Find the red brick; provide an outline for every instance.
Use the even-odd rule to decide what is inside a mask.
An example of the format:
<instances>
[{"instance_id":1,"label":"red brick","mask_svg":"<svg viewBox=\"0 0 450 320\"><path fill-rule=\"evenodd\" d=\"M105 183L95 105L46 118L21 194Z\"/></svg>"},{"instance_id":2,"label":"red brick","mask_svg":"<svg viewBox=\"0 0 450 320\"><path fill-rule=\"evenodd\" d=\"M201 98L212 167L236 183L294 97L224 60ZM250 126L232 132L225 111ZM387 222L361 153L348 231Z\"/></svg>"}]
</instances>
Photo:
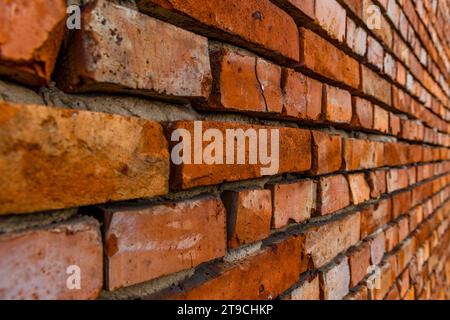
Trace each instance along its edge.
<instances>
[{"instance_id":1,"label":"red brick","mask_svg":"<svg viewBox=\"0 0 450 320\"><path fill-rule=\"evenodd\" d=\"M346 138L344 141L344 153L345 170L355 170L368 169L376 167L382 166L383 162L383 143L360 139L350 138Z\"/></svg>"},{"instance_id":2,"label":"red brick","mask_svg":"<svg viewBox=\"0 0 450 320\"><path fill-rule=\"evenodd\" d=\"M390 166L394 166L403 165L408 163L409 153L408 147L410 147L405 143L387 142L384 144L385 164L385 165Z\"/></svg>"},{"instance_id":3,"label":"red brick","mask_svg":"<svg viewBox=\"0 0 450 320\"><path fill-rule=\"evenodd\" d=\"M392 207L392 214L393 218L395 218L402 214L403 214L407 213L411 206L411 192L409 191L405 191L407 192L403 192L395 194L392 199L393 206Z\"/></svg>"},{"instance_id":4,"label":"red brick","mask_svg":"<svg viewBox=\"0 0 450 320\"><path fill-rule=\"evenodd\" d=\"M385 237L386 241L385 246L387 252L391 251L396 247L399 242L398 235L398 225L396 224L390 224L385 230Z\"/></svg>"},{"instance_id":5,"label":"red brick","mask_svg":"<svg viewBox=\"0 0 450 320\"><path fill-rule=\"evenodd\" d=\"M320 290L319 277L320 276L316 275L315 276L309 279L304 279L299 286L292 291L290 295L291 300L320 300Z\"/></svg>"},{"instance_id":6,"label":"red brick","mask_svg":"<svg viewBox=\"0 0 450 320\"><path fill-rule=\"evenodd\" d=\"M95 299L100 293L103 282L102 243L99 224L94 218L80 218L47 227L0 235L0 298L9 300L24 299L42 300L63 299ZM79 267L80 283L80 289L69 289L68 284L77 285L71 279L78 274L73 266Z\"/></svg>"},{"instance_id":7,"label":"red brick","mask_svg":"<svg viewBox=\"0 0 450 320\"><path fill-rule=\"evenodd\" d=\"M303 257L308 260L302 262L310 268L320 268L332 260L336 256L358 242L360 238L360 214L356 213L338 220L329 222L319 226L315 226L308 229L305 234L305 239L303 249Z\"/></svg>"},{"instance_id":8,"label":"red brick","mask_svg":"<svg viewBox=\"0 0 450 320\"><path fill-rule=\"evenodd\" d=\"M373 119L374 114L373 113L373 106L371 102L367 100L357 97L353 97L353 112L352 125L355 126L367 129L373 129L374 120Z\"/></svg>"},{"instance_id":9,"label":"red brick","mask_svg":"<svg viewBox=\"0 0 450 320\"><path fill-rule=\"evenodd\" d=\"M291 69L282 69L282 79L281 84L283 95L283 102L282 115L291 118L310 120L317 120L320 118L322 110L322 83L304 75Z\"/></svg>"},{"instance_id":10,"label":"red brick","mask_svg":"<svg viewBox=\"0 0 450 320\"><path fill-rule=\"evenodd\" d=\"M196 132L204 134L208 129L217 129L222 133L223 139L223 156L225 159L215 159L212 164L207 164L202 160L200 164L196 164L193 159L194 151L191 155L191 163L172 164L171 179L171 187L175 189L186 189L199 186L218 184L223 182L240 180L260 177L264 175L270 175L291 172L299 172L311 170L311 135L309 131L297 128L279 127L275 127L243 124L236 122L225 122L205 121L201 122L187 121L171 122L167 129L168 135L171 136L176 129L185 129L184 133L189 133L191 141L191 146L194 146ZM275 129L279 131L279 161L278 172L269 174L265 172L264 168L268 169L270 164L266 165L262 164L257 156L256 164L250 163L248 155L249 153L249 139L245 139L246 143L241 142L233 143L235 148L235 156L233 164L226 164L226 158L227 129L234 130L242 129L244 133L251 133L250 129L258 136L258 131L261 135L263 129L267 130L267 142L269 145L268 152L270 156L271 137ZM237 145L242 146L246 156L245 163L241 164L237 163L236 150ZM210 143L203 140L203 151ZM174 141L172 145L179 144ZM255 141L259 143L259 137ZM260 150L256 144L257 150ZM277 168L272 168L276 171Z\"/></svg>"},{"instance_id":11,"label":"red brick","mask_svg":"<svg viewBox=\"0 0 450 320\"><path fill-rule=\"evenodd\" d=\"M273 0L274 2L279 4L288 12L293 16L295 17L299 17L304 18L304 16L308 17L309 19L313 19L315 15L314 10L314 8L315 0Z\"/></svg>"},{"instance_id":12,"label":"red brick","mask_svg":"<svg viewBox=\"0 0 450 320\"><path fill-rule=\"evenodd\" d=\"M407 169L392 169L387 171L386 178L386 182L388 194L398 190L403 189L408 187L408 173Z\"/></svg>"},{"instance_id":13,"label":"red brick","mask_svg":"<svg viewBox=\"0 0 450 320\"><path fill-rule=\"evenodd\" d=\"M382 45L374 38L370 36L369 36L367 40L368 40L367 49L367 56L368 62L376 66L378 70L383 70L384 58L384 51Z\"/></svg>"},{"instance_id":14,"label":"red brick","mask_svg":"<svg viewBox=\"0 0 450 320\"><path fill-rule=\"evenodd\" d=\"M381 231L369 238L368 242L370 246L370 260L372 265L379 265L381 262L383 258L385 251L385 237L384 232Z\"/></svg>"},{"instance_id":15,"label":"red brick","mask_svg":"<svg viewBox=\"0 0 450 320\"><path fill-rule=\"evenodd\" d=\"M350 251L348 258L350 270L350 287L352 288L362 281L368 272L368 270L370 263L370 246L368 242L363 242L353 250Z\"/></svg>"},{"instance_id":16,"label":"red brick","mask_svg":"<svg viewBox=\"0 0 450 320\"><path fill-rule=\"evenodd\" d=\"M140 13L135 10L116 5L108 1L101 1L86 7L82 14L83 28L74 35L65 52L64 63L58 75L58 85L66 91L75 92L103 91L128 93L133 92L153 96L159 96L179 100L190 98L203 100L207 98L211 89L211 74L207 39ZM184 57L194 57L189 60Z\"/></svg>"},{"instance_id":17,"label":"red brick","mask_svg":"<svg viewBox=\"0 0 450 320\"><path fill-rule=\"evenodd\" d=\"M163 293L162 297L167 299L200 300L251 300L260 299L262 300L273 299L293 285L299 279L300 269L300 259L301 237L293 237L286 240L281 240L264 249L260 252L234 264L220 264L212 266L208 269L208 275L190 279L182 284L183 290L180 291L179 287L174 287L167 292Z\"/></svg>"},{"instance_id":18,"label":"red brick","mask_svg":"<svg viewBox=\"0 0 450 320\"><path fill-rule=\"evenodd\" d=\"M333 38L339 41L339 42L343 42L344 40L346 29L346 12L344 8L335 0L315 0L315 17L318 24Z\"/></svg>"},{"instance_id":19,"label":"red brick","mask_svg":"<svg viewBox=\"0 0 450 320\"><path fill-rule=\"evenodd\" d=\"M392 113L389 113L389 132L394 135L399 135L400 131L400 118L396 115Z\"/></svg>"},{"instance_id":20,"label":"red brick","mask_svg":"<svg viewBox=\"0 0 450 320\"><path fill-rule=\"evenodd\" d=\"M333 213L346 207L350 205L350 196L349 185L347 180L344 175L334 175L320 178L319 185L318 210L318 215L327 215Z\"/></svg>"},{"instance_id":21,"label":"red brick","mask_svg":"<svg viewBox=\"0 0 450 320\"><path fill-rule=\"evenodd\" d=\"M374 129L379 131L383 133L388 133L389 129L389 112L384 109L376 105L374 107Z\"/></svg>"},{"instance_id":22,"label":"red brick","mask_svg":"<svg viewBox=\"0 0 450 320\"><path fill-rule=\"evenodd\" d=\"M386 170L381 169L383 170L379 170L371 171L365 175L367 176L366 177L370 187L370 196L373 198L377 198L379 197L386 192Z\"/></svg>"},{"instance_id":23,"label":"red brick","mask_svg":"<svg viewBox=\"0 0 450 320\"><path fill-rule=\"evenodd\" d=\"M350 123L352 116L352 102L350 93L348 91L326 85L326 90L324 116L327 121L339 123Z\"/></svg>"},{"instance_id":24,"label":"red brick","mask_svg":"<svg viewBox=\"0 0 450 320\"><path fill-rule=\"evenodd\" d=\"M369 293L368 289L366 285L361 285L354 288L353 288L349 295L346 296L344 300L369 300Z\"/></svg>"},{"instance_id":25,"label":"red brick","mask_svg":"<svg viewBox=\"0 0 450 320\"><path fill-rule=\"evenodd\" d=\"M34 1L22 0L17 0L13 1L0 1L0 19L1 23L0 32L0 74L27 84L35 86L46 84L50 81L50 77L54 68L59 49L64 33L66 17L66 2L63 0L38 0Z\"/></svg>"},{"instance_id":26,"label":"red brick","mask_svg":"<svg viewBox=\"0 0 450 320\"><path fill-rule=\"evenodd\" d=\"M361 89L363 93L373 97L386 104L391 105L391 85L377 74L363 65L361 65Z\"/></svg>"},{"instance_id":27,"label":"red brick","mask_svg":"<svg viewBox=\"0 0 450 320\"><path fill-rule=\"evenodd\" d=\"M54 108L40 106L0 103L0 157L2 165L0 171L0 213L22 213L86 205L105 202L156 196L166 194L168 187L169 156L162 128L158 123L142 119L84 111Z\"/></svg>"},{"instance_id":28,"label":"red brick","mask_svg":"<svg viewBox=\"0 0 450 320\"><path fill-rule=\"evenodd\" d=\"M254 190L227 191L222 193L222 200L227 210L228 240L228 247L235 248L247 244L252 243L265 238L269 236L272 216L272 205L271 192L268 190L252 189Z\"/></svg>"},{"instance_id":29,"label":"red brick","mask_svg":"<svg viewBox=\"0 0 450 320\"><path fill-rule=\"evenodd\" d=\"M347 45L353 50L353 52L363 57L366 53L367 47L367 34L365 30L361 27L356 25L354 21L347 16L347 20L346 41Z\"/></svg>"},{"instance_id":30,"label":"red brick","mask_svg":"<svg viewBox=\"0 0 450 320\"><path fill-rule=\"evenodd\" d=\"M210 107L219 109L260 112L280 112L282 107L282 95L280 86L281 76L281 67L275 65L242 51L225 46L214 48L211 53L211 64L215 75L213 85L214 89L206 107Z\"/></svg>"},{"instance_id":31,"label":"red brick","mask_svg":"<svg viewBox=\"0 0 450 320\"><path fill-rule=\"evenodd\" d=\"M281 184L272 184L268 186L272 193L273 213L272 226L277 229L285 226L292 220L297 223L302 222L310 218L312 213L316 208L316 197L317 183L313 180L305 180L296 182Z\"/></svg>"},{"instance_id":32,"label":"red brick","mask_svg":"<svg viewBox=\"0 0 450 320\"><path fill-rule=\"evenodd\" d=\"M107 273L107 289L112 290L157 278L161 276L194 267L203 262L224 256L226 251L225 210L220 200L216 198L203 198L170 204L163 204L150 207L138 207L131 209L105 209L106 229L105 233Z\"/></svg>"},{"instance_id":33,"label":"red brick","mask_svg":"<svg viewBox=\"0 0 450 320\"><path fill-rule=\"evenodd\" d=\"M350 274L348 260L345 256L342 260L320 272L320 277L322 292L322 298L325 300L340 300L346 296L349 292Z\"/></svg>"},{"instance_id":34,"label":"red brick","mask_svg":"<svg viewBox=\"0 0 450 320\"><path fill-rule=\"evenodd\" d=\"M393 57L393 56L385 52L384 61L383 60L384 68L384 73L388 75L392 80L395 80L396 78L397 73L396 66L396 61Z\"/></svg>"},{"instance_id":35,"label":"red brick","mask_svg":"<svg viewBox=\"0 0 450 320\"><path fill-rule=\"evenodd\" d=\"M287 13L268 0L250 0L246 1L232 0L206 0L199 6L198 0L137 0L139 10L164 18L169 18L175 23L185 28L210 36L233 42L239 45L270 54L274 53L285 57L290 60L298 61L299 57L298 46L298 32L295 22Z\"/></svg>"},{"instance_id":36,"label":"red brick","mask_svg":"<svg viewBox=\"0 0 450 320\"><path fill-rule=\"evenodd\" d=\"M361 239L363 239L388 222L390 218L390 202L386 199L384 199L372 206L370 206L361 211L361 224L360 228L361 232Z\"/></svg>"},{"instance_id":37,"label":"red brick","mask_svg":"<svg viewBox=\"0 0 450 320\"><path fill-rule=\"evenodd\" d=\"M363 173L358 173L360 174L352 174L347 176L349 184L352 202L355 205L362 203L370 199L370 188L367 182L366 181Z\"/></svg>"},{"instance_id":38,"label":"red brick","mask_svg":"<svg viewBox=\"0 0 450 320\"><path fill-rule=\"evenodd\" d=\"M301 39L301 62L305 67L330 79L341 82L351 87L356 88L360 85L360 75L358 69L358 62L313 32L307 29L302 28L300 29ZM326 55L322 54L327 51Z\"/></svg>"},{"instance_id":39,"label":"red brick","mask_svg":"<svg viewBox=\"0 0 450 320\"><path fill-rule=\"evenodd\" d=\"M341 168L342 164L342 138L337 135L331 135L323 132L317 131L312 131L313 143L313 173L318 175L322 174L331 173L337 171Z\"/></svg>"},{"instance_id":40,"label":"red brick","mask_svg":"<svg viewBox=\"0 0 450 320\"><path fill-rule=\"evenodd\" d=\"M378 27L372 28L371 30L376 36L380 38L387 47L391 48L393 40L393 33L390 25L386 18L382 14L379 16L381 24L378 29ZM367 23L369 21L373 18L374 14L373 10L369 10L369 6L373 6L374 5L373 1L369 0L358 1L361 2L362 10L362 20Z\"/></svg>"},{"instance_id":41,"label":"red brick","mask_svg":"<svg viewBox=\"0 0 450 320\"><path fill-rule=\"evenodd\" d=\"M392 272L392 266L390 262L385 262L380 266L379 281L380 287L378 288L374 287L371 291L371 296L373 300L382 300L389 290L392 285L393 281Z\"/></svg>"},{"instance_id":42,"label":"red brick","mask_svg":"<svg viewBox=\"0 0 450 320\"><path fill-rule=\"evenodd\" d=\"M409 222L407 217L402 217L402 218L398 220L397 225L398 223L399 242L402 242L408 236L409 232Z\"/></svg>"}]
</instances>

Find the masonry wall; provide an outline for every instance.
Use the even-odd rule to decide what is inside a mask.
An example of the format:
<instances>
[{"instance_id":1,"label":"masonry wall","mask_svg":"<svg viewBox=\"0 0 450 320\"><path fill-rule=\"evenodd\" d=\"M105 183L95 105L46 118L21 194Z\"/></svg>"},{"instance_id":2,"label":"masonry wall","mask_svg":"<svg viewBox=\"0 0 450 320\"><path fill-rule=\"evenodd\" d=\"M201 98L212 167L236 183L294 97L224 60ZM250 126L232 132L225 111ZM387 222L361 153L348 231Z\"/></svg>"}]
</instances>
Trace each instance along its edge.
<instances>
[{"instance_id":1,"label":"masonry wall","mask_svg":"<svg viewBox=\"0 0 450 320\"><path fill-rule=\"evenodd\" d=\"M87 1L81 11L81 29L68 30L65 0L0 0L0 299L14 299L442 299L450 299L450 35L450 2L446 0L183 0ZM173 132L191 133L191 145L200 120L203 132L210 128L225 134L228 129L267 129L271 136L279 129L279 170L268 175L262 163L173 163ZM248 159L252 154L248 143L241 143ZM225 146L226 141L216 141L216 146Z\"/></svg>"}]
</instances>

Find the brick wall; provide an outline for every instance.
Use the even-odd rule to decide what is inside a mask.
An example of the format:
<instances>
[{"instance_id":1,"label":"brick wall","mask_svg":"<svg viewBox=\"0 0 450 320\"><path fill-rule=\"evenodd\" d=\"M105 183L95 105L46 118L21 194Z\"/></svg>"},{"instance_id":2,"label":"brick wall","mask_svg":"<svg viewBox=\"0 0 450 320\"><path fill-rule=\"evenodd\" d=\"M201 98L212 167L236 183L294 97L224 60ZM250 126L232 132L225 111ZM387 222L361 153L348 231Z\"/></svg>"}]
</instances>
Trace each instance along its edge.
<instances>
[{"instance_id":1,"label":"brick wall","mask_svg":"<svg viewBox=\"0 0 450 320\"><path fill-rule=\"evenodd\" d=\"M0 0L0 299L361 299L450 299L450 2L446 0L186 0L83 1L80 30L66 28L66 6L80 1L50 0ZM173 162L177 132L187 134L185 145L195 145L196 129L201 136L210 128L216 135L233 129L256 130L279 134L279 161L276 172L268 174L261 162L251 162L250 142L241 141L246 161L225 163L214 158L227 142L215 140L211 161ZM210 139L193 148L206 148Z\"/></svg>"}]
</instances>

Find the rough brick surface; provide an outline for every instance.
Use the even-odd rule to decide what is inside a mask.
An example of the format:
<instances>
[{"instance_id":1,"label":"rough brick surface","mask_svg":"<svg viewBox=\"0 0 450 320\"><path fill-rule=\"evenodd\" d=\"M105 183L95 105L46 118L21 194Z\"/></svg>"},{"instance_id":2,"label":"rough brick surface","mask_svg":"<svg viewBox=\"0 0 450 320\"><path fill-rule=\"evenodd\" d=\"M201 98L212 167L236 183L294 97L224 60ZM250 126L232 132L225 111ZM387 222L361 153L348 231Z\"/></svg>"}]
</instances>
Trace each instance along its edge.
<instances>
[{"instance_id":1,"label":"rough brick surface","mask_svg":"<svg viewBox=\"0 0 450 320\"><path fill-rule=\"evenodd\" d=\"M168 188L168 155L167 144L161 127L158 123L141 119L83 111L52 108L40 106L0 103L0 161L1 165L0 192L0 213L22 213L99 203L111 200L121 200L154 196L165 194Z\"/></svg>"},{"instance_id":2,"label":"rough brick surface","mask_svg":"<svg viewBox=\"0 0 450 320\"><path fill-rule=\"evenodd\" d=\"M221 202L217 199L199 199L173 204L161 205L149 208L138 208L130 210L112 209L106 210L107 229L105 234L107 265L107 288L111 290L122 287L153 279L163 275L191 268L203 262L225 255L226 246L225 223L225 210Z\"/></svg>"}]
</instances>

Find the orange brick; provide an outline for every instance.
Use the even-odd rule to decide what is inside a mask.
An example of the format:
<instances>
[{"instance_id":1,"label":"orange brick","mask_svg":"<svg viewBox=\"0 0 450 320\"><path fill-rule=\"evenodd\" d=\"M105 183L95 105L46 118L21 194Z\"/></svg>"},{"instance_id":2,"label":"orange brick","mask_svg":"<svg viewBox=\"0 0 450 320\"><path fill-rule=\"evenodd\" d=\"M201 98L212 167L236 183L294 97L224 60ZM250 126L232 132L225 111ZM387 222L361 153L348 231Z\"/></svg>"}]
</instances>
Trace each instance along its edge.
<instances>
[{"instance_id":1,"label":"orange brick","mask_svg":"<svg viewBox=\"0 0 450 320\"><path fill-rule=\"evenodd\" d=\"M18 81L35 86L42 85L48 83L55 65L60 46L64 33L66 17L66 2L63 0L38 0L34 1L20 0L13 1L0 1L0 19L1 23L0 32L0 74Z\"/></svg>"},{"instance_id":2,"label":"orange brick","mask_svg":"<svg viewBox=\"0 0 450 320\"><path fill-rule=\"evenodd\" d=\"M309 279L304 279L299 286L292 291L290 295L291 300L320 300L320 295L319 276L317 275Z\"/></svg>"},{"instance_id":3,"label":"orange brick","mask_svg":"<svg viewBox=\"0 0 450 320\"><path fill-rule=\"evenodd\" d=\"M312 212L314 212L316 208L316 203L317 183L313 180L305 180L296 182L281 184L272 184L268 186L272 192L273 214L272 224L274 228L281 228L285 226L292 220L297 223L303 222L311 217Z\"/></svg>"},{"instance_id":4,"label":"orange brick","mask_svg":"<svg viewBox=\"0 0 450 320\"><path fill-rule=\"evenodd\" d=\"M318 175L322 174L331 173L337 171L341 168L342 164L342 137L335 135L331 135L323 132L317 131L312 131L313 143L313 173Z\"/></svg>"},{"instance_id":5,"label":"orange brick","mask_svg":"<svg viewBox=\"0 0 450 320\"><path fill-rule=\"evenodd\" d=\"M353 112L352 125L355 126L367 129L373 129L374 120L373 119L374 115L372 102L358 97L353 97Z\"/></svg>"},{"instance_id":6,"label":"orange brick","mask_svg":"<svg viewBox=\"0 0 450 320\"><path fill-rule=\"evenodd\" d=\"M367 182L366 181L363 173L358 173L360 174L355 174L347 175L347 177L349 184L352 202L355 205L362 203L370 199L370 188Z\"/></svg>"},{"instance_id":7,"label":"orange brick","mask_svg":"<svg viewBox=\"0 0 450 320\"><path fill-rule=\"evenodd\" d=\"M386 80L382 78L377 74L363 65L361 65L361 88L364 93L377 99L382 102L386 104L391 105L391 85Z\"/></svg>"},{"instance_id":8,"label":"orange brick","mask_svg":"<svg viewBox=\"0 0 450 320\"><path fill-rule=\"evenodd\" d=\"M374 129L379 131L382 133L388 133L389 129L389 112L380 107L376 105L374 107Z\"/></svg>"},{"instance_id":9,"label":"orange brick","mask_svg":"<svg viewBox=\"0 0 450 320\"><path fill-rule=\"evenodd\" d=\"M344 8L335 0L315 0L315 17L318 24L333 38L339 41L339 42L343 42L344 40L346 28L346 12Z\"/></svg>"},{"instance_id":10,"label":"orange brick","mask_svg":"<svg viewBox=\"0 0 450 320\"><path fill-rule=\"evenodd\" d=\"M319 192L318 215L327 215L333 213L346 207L350 205L350 196L349 185L347 180L344 175L334 175L320 178L319 185Z\"/></svg>"},{"instance_id":11,"label":"orange brick","mask_svg":"<svg viewBox=\"0 0 450 320\"><path fill-rule=\"evenodd\" d=\"M142 119L93 112L28 105L0 103L0 161L2 165L0 171L0 213L22 213L87 205L98 203L163 195L168 191L169 158L166 140L161 127L158 123Z\"/></svg>"},{"instance_id":12,"label":"orange brick","mask_svg":"<svg viewBox=\"0 0 450 320\"><path fill-rule=\"evenodd\" d=\"M228 247L235 248L247 244L252 243L265 238L269 236L272 216L272 205L271 194L269 190L251 189L253 190L226 191L222 193L222 200L227 210L228 240Z\"/></svg>"},{"instance_id":13,"label":"orange brick","mask_svg":"<svg viewBox=\"0 0 450 320\"><path fill-rule=\"evenodd\" d=\"M27 300L78 299L95 299L100 293L103 283L103 263L102 242L99 223L94 218L80 218L62 223L52 225L47 228L37 228L25 231L0 235L0 298L10 300L23 299ZM70 280L71 275L80 275L79 289L71 289L66 285ZM77 287L76 280L72 284Z\"/></svg>"},{"instance_id":14,"label":"orange brick","mask_svg":"<svg viewBox=\"0 0 450 320\"><path fill-rule=\"evenodd\" d=\"M350 251L348 256L350 271L350 287L352 288L359 284L367 274L370 263L370 245L366 242L362 242L359 246Z\"/></svg>"},{"instance_id":15,"label":"orange brick","mask_svg":"<svg viewBox=\"0 0 450 320\"><path fill-rule=\"evenodd\" d=\"M201 198L170 204L163 204L150 207L136 207L132 209L111 208L105 210L106 227L105 236L107 270L107 289L112 290L150 280L165 275L194 267L203 262L224 256L226 252L225 210L220 200L215 198Z\"/></svg>"},{"instance_id":16,"label":"orange brick","mask_svg":"<svg viewBox=\"0 0 450 320\"><path fill-rule=\"evenodd\" d=\"M352 105L351 96L349 92L338 88L326 85L326 89L325 108L324 112L325 120L332 122L343 123L350 123L352 116Z\"/></svg>"}]
</instances>

